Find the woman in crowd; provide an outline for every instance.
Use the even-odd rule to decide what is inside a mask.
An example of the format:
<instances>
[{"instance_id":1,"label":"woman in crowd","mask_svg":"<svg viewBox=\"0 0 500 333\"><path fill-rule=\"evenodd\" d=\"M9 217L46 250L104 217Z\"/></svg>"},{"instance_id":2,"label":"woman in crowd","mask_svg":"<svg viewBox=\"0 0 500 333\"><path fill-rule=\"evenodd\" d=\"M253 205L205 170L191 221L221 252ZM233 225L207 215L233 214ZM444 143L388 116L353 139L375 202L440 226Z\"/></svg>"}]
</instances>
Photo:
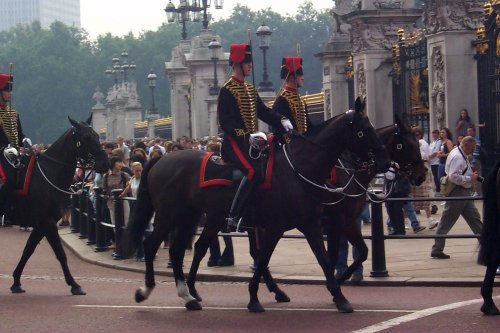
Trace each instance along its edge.
<instances>
[{"instance_id":1,"label":"woman in crowd","mask_svg":"<svg viewBox=\"0 0 500 333\"><path fill-rule=\"evenodd\" d=\"M453 148L454 146L452 140L453 138L451 132L448 128L444 127L440 130L441 142L441 147L438 153L439 161L438 176L440 180L445 174L445 166L447 157L450 152Z\"/></svg>"}]
</instances>

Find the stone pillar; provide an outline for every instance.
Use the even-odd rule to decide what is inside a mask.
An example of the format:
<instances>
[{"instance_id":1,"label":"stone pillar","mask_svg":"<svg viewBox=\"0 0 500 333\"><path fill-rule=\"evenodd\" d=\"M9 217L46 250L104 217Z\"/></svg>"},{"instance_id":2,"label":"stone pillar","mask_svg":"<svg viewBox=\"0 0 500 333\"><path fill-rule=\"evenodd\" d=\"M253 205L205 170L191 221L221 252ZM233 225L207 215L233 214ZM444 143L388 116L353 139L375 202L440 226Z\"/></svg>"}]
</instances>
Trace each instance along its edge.
<instances>
[{"instance_id":1,"label":"stone pillar","mask_svg":"<svg viewBox=\"0 0 500 333\"><path fill-rule=\"evenodd\" d=\"M363 0L356 2L356 10L342 16L343 20L352 26L351 33L353 43L352 48L353 55L354 85L355 96L367 97L367 113L375 127L381 127L393 123L392 84L389 74L392 68L391 46L397 42L397 28L404 27L410 29L421 15L422 10L417 8L414 0L401 1L379 0Z\"/></svg>"},{"instance_id":2,"label":"stone pillar","mask_svg":"<svg viewBox=\"0 0 500 333\"><path fill-rule=\"evenodd\" d=\"M218 134L218 125L217 104L217 96L215 95L209 95L207 99L205 101L207 105L208 117L209 132L208 133L209 136L217 136Z\"/></svg>"},{"instance_id":3,"label":"stone pillar","mask_svg":"<svg viewBox=\"0 0 500 333\"><path fill-rule=\"evenodd\" d=\"M97 86L92 98L96 103L91 109L92 117L92 127L98 134L102 129L106 128L106 107L101 103L105 98L103 93L101 91L99 86Z\"/></svg>"},{"instance_id":4,"label":"stone pillar","mask_svg":"<svg viewBox=\"0 0 500 333\"><path fill-rule=\"evenodd\" d=\"M165 71L169 78L170 82L171 107L172 125L172 139L175 140L183 136L189 136L190 134L189 100L191 83L191 78L189 70L186 64L185 54L190 52L191 42L187 40L182 40L179 45L173 48L171 61L165 63Z\"/></svg>"},{"instance_id":5,"label":"stone pillar","mask_svg":"<svg viewBox=\"0 0 500 333\"><path fill-rule=\"evenodd\" d=\"M476 52L473 43L476 38L476 31L482 22L484 1L471 1L463 0L451 1L438 0L434 1L428 1L425 10L424 17L427 24L427 43L429 62L429 87L431 122L431 129L447 127L452 131L454 140L456 139L455 124L462 108L466 108L474 121L478 123L477 66L474 57Z\"/></svg>"},{"instance_id":6,"label":"stone pillar","mask_svg":"<svg viewBox=\"0 0 500 333\"><path fill-rule=\"evenodd\" d=\"M342 20L342 16L354 10L351 1L336 1L335 7L331 10L332 20L331 30L332 34L322 50L322 52L316 55L323 64L323 89L325 97L324 102L325 120L348 110L349 108L349 99L348 84L346 78L346 67L348 58L351 52L351 40L350 35L351 25Z\"/></svg>"},{"instance_id":7,"label":"stone pillar","mask_svg":"<svg viewBox=\"0 0 500 333\"><path fill-rule=\"evenodd\" d=\"M212 35L211 29L205 29L200 31L200 35L193 38L191 45L191 51L185 55L186 59L186 63L189 68L191 75L191 99L192 121L192 138L201 138L210 134L209 110L207 100L209 97L210 88L213 84L214 74L214 64L212 60L211 52L208 48L208 44L214 39L221 43L221 37ZM224 85L229 55L223 52L222 48L218 50L217 75L218 86Z\"/></svg>"}]
</instances>

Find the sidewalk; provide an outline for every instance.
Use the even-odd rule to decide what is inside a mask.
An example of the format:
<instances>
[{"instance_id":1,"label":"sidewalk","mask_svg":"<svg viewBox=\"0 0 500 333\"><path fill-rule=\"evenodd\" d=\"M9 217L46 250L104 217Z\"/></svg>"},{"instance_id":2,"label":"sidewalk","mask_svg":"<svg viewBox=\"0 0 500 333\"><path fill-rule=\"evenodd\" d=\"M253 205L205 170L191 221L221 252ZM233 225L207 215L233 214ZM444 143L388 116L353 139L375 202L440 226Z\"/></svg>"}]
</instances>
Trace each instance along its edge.
<instances>
[{"instance_id":1,"label":"sidewalk","mask_svg":"<svg viewBox=\"0 0 500 333\"><path fill-rule=\"evenodd\" d=\"M372 266L371 257L371 240L366 240L370 252L367 260L364 264L364 280L361 285L415 285L480 286L484 276L485 268L476 264L478 245L477 239L446 239L445 253L451 255L451 259L441 260L429 258L433 239L389 239L385 241L386 261L386 268L390 277L376 278L369 277ZM285 239L279 242L270 263L270 269L275 279L280 283L324 284L324 276L305 239ZM247 237L233 237L235 257L235 266L225 267L207 267L208 253L200 265L198 280L203 281L247 281L252 275L249 265L253 263L249 254ZM95 252L94 247L86 244L86 239L79 239L78 234L71 233L69 227L58 230L64 244L85 261L113 268L142 272L145 270L145 264L134 259L114 260L111 255L113 251ZM160 248L155 263L155 270L158 275L172 276L172 270L167 268L168 249ZM471 234L471 230L461 217L449 234ZM191 264L193 251L187 250L183 267L187 275ZM371 225L363 225L363 235L371 235ZM417 215L422 226L427 226L427 219L424 215ZM439 221L443 208L438 202L439 212L432 216ZM427 229L418 234L431 235L436 232ZM482 202L476 202L478 209L482 213ZM297 231L293 230L286 234L301 234ZM387 214L384 207L384 222ZM407 234L413 234L412 230L407 230ZM224 245L220 238L222 249Z\"/></svg>"}]
</instances>

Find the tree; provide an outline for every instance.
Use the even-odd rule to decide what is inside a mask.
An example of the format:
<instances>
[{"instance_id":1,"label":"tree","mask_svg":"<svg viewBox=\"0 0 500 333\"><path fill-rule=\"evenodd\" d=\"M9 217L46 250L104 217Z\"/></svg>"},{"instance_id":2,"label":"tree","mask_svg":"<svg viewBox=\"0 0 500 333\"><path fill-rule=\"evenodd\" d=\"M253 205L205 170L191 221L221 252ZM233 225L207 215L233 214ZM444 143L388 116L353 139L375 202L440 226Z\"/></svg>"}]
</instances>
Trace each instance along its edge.
<instances>
[{"instance_id":1,"label":"tree","mask_svg":"<svg viewBox=\"0 0 500 333\"><path fill-rule=\"evenodd\" d=\"M30 25L20 25L8 31L0 32L0 71L7 72L9 63L14 63L15 84L12 105L20 114L25 134L31 137L34 142L51 143L68 128L67 116L77 119L86 119L94 103L91 98L97 85L104 92L114 83L105 77L104 71L111 63L112 58L120 55L125 49L129 54L129 61L134 61L136 65L134 77L137 82L138 95L142 97L143 109L150 107L150 93L147 83L147 75L152 68L158 76L155 102L162 116L170 115L170 85L167 77L162 74L165 62L170 60L172 49L180 43L180 26L173 24L164 24L156 31L146 31L135 37L132 33L119 38L108 33L100 36L94 41L90 40L85 30L67 26L60 22L55 22L47 29L43 29L37 21ZM237 5L229 18L211 23L213 32L222 36L223 50L228 50L229 44L248 42L248 31L252 40L255 67L256 83L260 82L262 70L262 54L258 47L256 30L263 21L273 30L271 46L267 54L269 76L277 89L281 84L279 76L282 56L295 55L297 42L301 45L306 83L303 91L318 92L322 85L322 66L314 55L321 51L323 43L328 39L330 19L327 11L319 12L314 10L311 1L302 4L294 16L284 16L267 8L255 12L242 5ZM187 24L188 37L197 35L202 25L196 24Z\"/></svg>"}]
</instances>

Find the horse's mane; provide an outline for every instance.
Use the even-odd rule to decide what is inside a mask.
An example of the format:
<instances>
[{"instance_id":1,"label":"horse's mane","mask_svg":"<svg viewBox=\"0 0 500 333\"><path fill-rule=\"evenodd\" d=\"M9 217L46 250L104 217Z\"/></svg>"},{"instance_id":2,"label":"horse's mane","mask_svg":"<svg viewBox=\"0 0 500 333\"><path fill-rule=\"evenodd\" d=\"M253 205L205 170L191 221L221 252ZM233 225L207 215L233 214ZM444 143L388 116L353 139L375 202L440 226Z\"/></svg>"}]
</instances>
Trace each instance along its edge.
<instances>
[{"instance_id":1,"label":"horse's mane","mask_svg":"<svg viewBox=\"0 0 500 333\"><path fill-rule=\"evenodd\" d=\"M319 133L323 131L325 127L329 126L329 124L337 119L341 116L345 114L346 113L342 113L342 114L337 115L317 125L314 125L313 128L304 133L304 137L305 136L310 138L315 136Z\"/></svg>"},{"instance_id":2,"label":"horse's mane","mask_svg":"<svg viewBox=\"0 0 500 333\"><path fill-rule=\"evenodd\" d=\"M47 148L44 153L49 153L58 147L64 145L65 141L67 140L67 136L69 135L73 128L71 127L66 131Z\"/></svg>"},{"instance_id":3,"label":"horse's mane","mask_svg":"<svg viewBox=\"0 0 500 333\"><path fill-rule=\"evenodd\" d=\"M478 263L482 265L486 265L496 258L498 251L499 245L496 243L500 241L500 231L499 220L500 218L497 213L498 209L497 186L497 177L500 166L500 160L498 160L495 166L485 179L483 186L484 197L483 212L483 226L480 238L480 249L478 257Z\"/></svg>"}]
</instances>

